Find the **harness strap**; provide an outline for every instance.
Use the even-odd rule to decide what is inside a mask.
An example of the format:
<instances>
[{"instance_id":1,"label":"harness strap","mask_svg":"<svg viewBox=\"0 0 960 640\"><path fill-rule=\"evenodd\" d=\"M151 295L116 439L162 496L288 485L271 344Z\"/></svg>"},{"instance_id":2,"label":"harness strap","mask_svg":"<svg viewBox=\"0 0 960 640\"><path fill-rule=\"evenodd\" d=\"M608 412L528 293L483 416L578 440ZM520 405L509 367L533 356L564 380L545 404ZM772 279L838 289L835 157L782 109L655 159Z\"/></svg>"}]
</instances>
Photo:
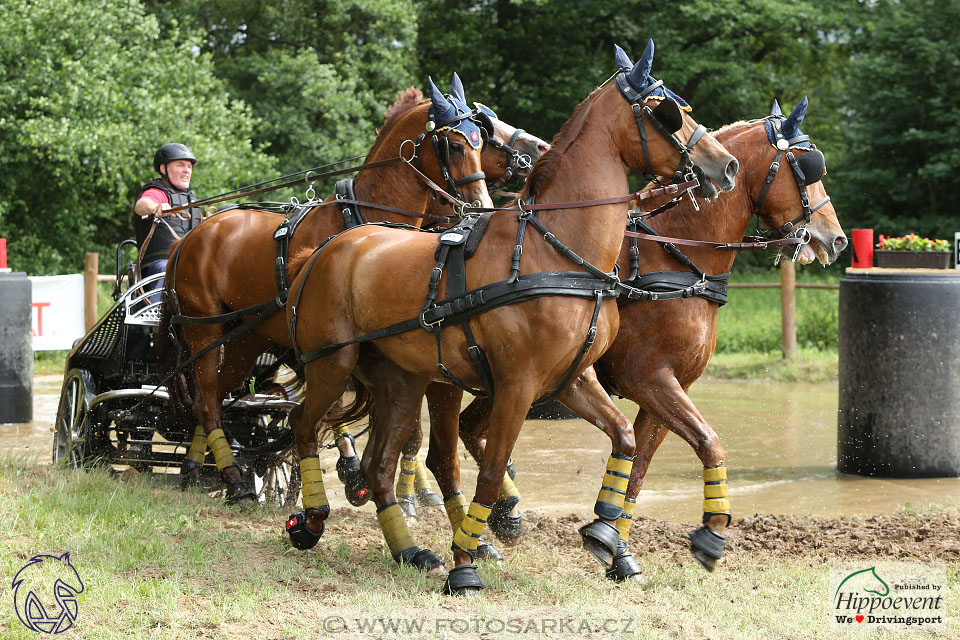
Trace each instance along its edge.
<instances>
[{"instance_id":1,"label":"harness strap","mask_svg":"<svg viewBox=\"0 0 960 640\"><path fill-rule=\"evenodd\" d=\"M700 297L723 306L727 301L727 286L730 274L707 274L701 277L689 271L661 271L642 274L628 281L623 282L619 289L621 293L617 304L621 306L632 301L659 301Z\"/></svg>"}]
</instances>

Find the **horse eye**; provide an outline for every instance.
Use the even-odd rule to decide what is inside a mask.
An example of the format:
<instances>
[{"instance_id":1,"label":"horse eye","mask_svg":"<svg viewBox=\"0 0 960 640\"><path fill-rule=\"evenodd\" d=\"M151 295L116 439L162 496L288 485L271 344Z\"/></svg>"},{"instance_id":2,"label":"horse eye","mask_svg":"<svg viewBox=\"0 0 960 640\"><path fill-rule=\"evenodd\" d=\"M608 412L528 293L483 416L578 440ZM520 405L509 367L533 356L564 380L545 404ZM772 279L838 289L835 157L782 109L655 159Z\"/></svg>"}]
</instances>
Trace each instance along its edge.
<instances>
[{"instance_id":1,"label":"horse eye","mask_svg":"<svg viewBox=\"0 0 960 640\"><path fill-rule=\"evenodd\" d=\"M450 152L460 154L463 152L463 144L455 142L451 142L449 145Z\"/></svg>"}]
</instances>

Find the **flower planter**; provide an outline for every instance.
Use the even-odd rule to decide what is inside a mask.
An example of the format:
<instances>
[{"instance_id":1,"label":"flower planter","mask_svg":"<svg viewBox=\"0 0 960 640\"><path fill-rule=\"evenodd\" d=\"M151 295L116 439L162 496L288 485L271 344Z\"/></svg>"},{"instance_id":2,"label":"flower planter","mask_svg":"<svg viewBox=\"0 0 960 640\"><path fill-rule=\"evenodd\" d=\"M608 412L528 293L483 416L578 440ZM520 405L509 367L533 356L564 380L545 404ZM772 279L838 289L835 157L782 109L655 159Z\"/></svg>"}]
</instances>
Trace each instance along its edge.
<instances>
[{"instance_id":1,"label":"flower planter","mask_svg":"<svg viewBox=\"0 0 960 640\"><path fill-rule=\"evenodd\" d=\"M874 254L874 266L886 268L913 268L946 269L950 266L951 251L946 251L876 250Z\"/></svg>"}]
</instances>

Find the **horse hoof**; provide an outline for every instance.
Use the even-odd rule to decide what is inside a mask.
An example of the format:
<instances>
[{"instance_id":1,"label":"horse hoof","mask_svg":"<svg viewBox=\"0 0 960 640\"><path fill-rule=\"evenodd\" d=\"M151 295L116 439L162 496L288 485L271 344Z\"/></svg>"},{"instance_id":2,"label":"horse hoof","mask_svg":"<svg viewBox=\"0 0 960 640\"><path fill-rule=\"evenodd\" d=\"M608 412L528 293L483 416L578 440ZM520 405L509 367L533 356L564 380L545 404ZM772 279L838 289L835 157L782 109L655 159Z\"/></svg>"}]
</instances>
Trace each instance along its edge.
<instances>
[{"instance_id":1,"label":"horse hoof","mask_svg":"<svg viewBox=\"0 0 960 640\"><path fill-rule=\"evenodd\" d=\"M362 506L368 502L372 495L366 485L365 479L358 469L356 472L351 472L344 481L344 489L346 498L350 504L356 507Z\"/></svg>"},{"instance_id":2,"label":"horse hoof","mask_svg":"<svg viewBox=\"0 0 960 640\"><path fill-rule=\"evenodd\" d=\"M626 551L626 546L624 543L622 551L618 548L618 554L614 557L611 568L606 571L606 577L616 582L623 582L629 580L639 581L641 579L642 569L630 552Z\"/></svg>"},{"instance_id":3,"label":"horse hoof","mask_svg":"<svg viewBox=\"0 0 960 640\"><path fill-rule=\"evenodd\" d=\"M189 473L185 475L181 475L180 484L180 489L186 491L195 488L201 487L201 480L199 472L194 473Z\"/></svg>"},{"instance_id":4,"label":"horse hoof","mask_svg":"<svg viewBox=\"0 0 960 640\"><path fill-rule=\"evenodd\" d=\"M443 507L443 500L434 492L428 488L424 488L416 491L416 495L417 501L421 507Z\"/></svg>"},{"instance_id":5,"label":"horse hoof","mask_svg":"<svg viewBox=\"0 0 960 640\"><path fill-rule=\"evenodd\" d=\"M704 525L688 534L691 542L691 552L699 564L710 573L715 570L717 560L722 557L726 536L715 532L709 526Z\"/></svg>"},{"instance_id":6,"label":"horse hoof","mask_svg":"<svg viewBox=\"0 0 960 640\"><path fill-rule=\"evenodd\" d=\"M609 569L612 564L619 540L619 533L615 527L599 519L595 519L594 521L580 528L579 532L583 541L583 546L591 555Z\"/></svg>"},{"instance_id":7,"label":"horse hoof","mask_svg":"<svg viewBox=\"0 0 960 640\"><path fill-rule=\"evenodd\" d=\"M511 515L511 511L515 508L519 501L519 497L512 497L507 499L497 501L494 505L488 518L487 524L491 529L498 539L508 544L516 542L523 535L522 520L520 515Z\"/></svg>"},{"instance_id":8,"label":"horse hoof","mask_svg":"<svg viewBox=\"0 0 960 640\"><path fill-rule=\"evenodd\" d=\"M415 502L415 497L412 493L408 495L397 495L396 499L407 521L412 524L416 522L418 515Z\"/></svg>"},{"instance_id":9,"label":"horse hoof","mask_svg":"<svg viewBox=\"0 0 960 640\"><path fill-rule=\"evenodd\" d=\"M476 565L467 565L452 569L444 583L442 590L443 594L465 597L473 597L482 589L487 586L479 576Z\"/></svg>"},{"instance_id":10,"label":"horse hoof","mask_svg":"<svg viewBox=\"0 0 960 640\"><path fill-rule=\"evenodd\" d=\"M408 564L427 573L437 573L437 568L444 572L443 567L444 563L443 559L430 550L417 547L412 547L401 552L395 559L401 564Z\"/></svg>"},{"instance_id":11,"label":"horse hoof","mask_svg":"<svg viewBox=\"0 0 960 640\"><path fill-rule=\"evenodd\" d=\"M481 539L481 540L478 544L475 556L476 560L483 560L487 562L494 562L498 564L502 562L503 558L502 554L493 545L486 542Z\"/></svg>"},{"instance_id":12,"label":"horse hoof","mask_svg":"<svg viewBox=\"0 0 960 640\"><path fill-rule=\"evenodd\" d=\"M250 506L256 504L256 494L253 493L245 481L241 481L228 485L226 492L226 503L242 506Z\"/></svg>"},{"instance_id":13,"label":"horse hoof","mask_svg":"<svg viewBox=\"0 0 960 640\"><path fill-rule=\"evenodd\" d=\"M337 475L341 482L346 483L348 478L353 474L359 473L360 469L360 461L357 455L347 457L342 455L337 459L336 467Z\"/></svg>"},{"instance_id":14,"label":"horse hoof","mask_svg":"<svg viewBox=\"0 0 960 640\"><path fill-rule=\"evenodd\" d=\"M309 530L306 525L306 513L302 510L291 515L285 523L285 529L290 539L291 545L295 548L301 550L307 550L315 546L324 532L325 526L321 520L321 529L319 533L315 533Z\"/></svg>"}]
</instances>

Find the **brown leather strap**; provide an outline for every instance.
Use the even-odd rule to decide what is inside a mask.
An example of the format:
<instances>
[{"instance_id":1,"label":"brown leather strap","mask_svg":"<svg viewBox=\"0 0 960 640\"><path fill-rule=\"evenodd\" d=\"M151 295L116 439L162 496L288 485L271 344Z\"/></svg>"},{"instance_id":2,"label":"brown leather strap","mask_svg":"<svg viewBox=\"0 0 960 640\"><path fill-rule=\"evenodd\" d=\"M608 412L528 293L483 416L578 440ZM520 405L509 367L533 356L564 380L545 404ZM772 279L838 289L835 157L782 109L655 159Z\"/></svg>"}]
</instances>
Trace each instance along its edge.
<instances>
[{"instance_id":1,"label":"brown leather strap","mask_svg":"<svg viewBox=\"0 0 960 640\"><path fill-rule=\"evenodd\" d=\"M803 244L803 239L799 237L791 237L768 241L759 239L754 236L745 236L742 243L722 243L661 236L637 232L626 231L624 236L668 244L676 244L696 247L709 248L720 251L729 250L763 250L771 247Z\"/></svg>"}]
</instances>

